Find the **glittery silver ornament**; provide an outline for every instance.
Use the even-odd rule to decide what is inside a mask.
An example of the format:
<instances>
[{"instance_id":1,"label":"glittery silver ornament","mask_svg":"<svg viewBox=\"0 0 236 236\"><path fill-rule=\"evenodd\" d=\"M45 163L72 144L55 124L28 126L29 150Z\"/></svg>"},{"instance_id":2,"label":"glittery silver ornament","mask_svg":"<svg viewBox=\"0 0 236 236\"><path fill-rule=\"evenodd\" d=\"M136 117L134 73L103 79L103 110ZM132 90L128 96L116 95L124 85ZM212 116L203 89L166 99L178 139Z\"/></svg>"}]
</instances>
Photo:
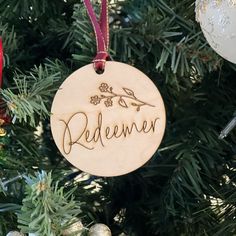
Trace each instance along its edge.
<instances>
[{"instance_id":1,"label":"glittery silver ornament","mask_svg":"<svg viewBox=\"0 0 236 236\"><path fill-rule=\"evenodd\" d=\"M63 236L72 236L70 235L78 236L82 235L82 232L84 227L82 223L79 219L76 219L77 221L69 226L69 228L63 231Z\"/></svg>"},{"instance_id":2,"label":"glittery silver ornament","mask_svg":"<svg viewBox=\"0 0 236 236\"><path fill-rule=\"evenodd\" d=\"M5 236L23 236L25 235L17 231L11 231Z\"/></svg>"},{"instance_id":3,"label":"glittery silver ornament","mask_svg":"<svg viewBox=\"0 0 236 236\"><path fill-rule=\"evenodd\" d=\"M200 24L205 37L212 48L220 55L224 58L236 64L236 46L235 48L236 42L236 0L196 0L196 19Z\"/></svg>"},{"instance_id":4,"label":"glittery silver ornament","mask_svg":"<svg viewBox=\"0 0 236 236\"><path fill-rule=\"evenodd\" d=\"M89 233L88 235L91 236L112 236L111 231L108 226L107 226L104 224L96 224L94 225L90 228Z\"/></svg>"}]
</instances>

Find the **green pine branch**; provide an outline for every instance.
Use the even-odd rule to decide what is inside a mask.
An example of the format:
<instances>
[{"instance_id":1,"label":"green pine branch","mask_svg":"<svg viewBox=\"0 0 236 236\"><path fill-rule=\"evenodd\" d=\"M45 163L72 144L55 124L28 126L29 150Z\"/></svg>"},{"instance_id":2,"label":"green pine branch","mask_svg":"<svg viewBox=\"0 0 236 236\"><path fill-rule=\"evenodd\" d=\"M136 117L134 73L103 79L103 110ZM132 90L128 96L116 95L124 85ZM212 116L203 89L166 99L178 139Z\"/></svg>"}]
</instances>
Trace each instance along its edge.
<instances>
[{"instance_id":1,"label":"green pine branch","mask_svg":"<svg viewBox=\"0 0 236 236\"><path fill-rule=\"evenodd\" d=\"M57 60L54 64L52 63L46 64L43 68L43 66L36 67L33 69L26 75L16 72L14 78L15 87L12 88L2 89L1 93L4 100L7 104L7 106L12 117L20 122L26 123L30 125L35 127L40 119L45 119L49 117L50 111L50 104L53 97L57 89L58 85L62 80L62 76L66 71L62 72L64 68L62 63Z\"/></svg>"},{"instance_id":2,"label":"green pine branch","mask_svg":"<svg viewBox=\"0 0 236 236\"><path fill-rule=\"evenodd\" d=\"M51 173L47 174L44 172L40 172L35 177L31 176L26 178L27 185L26 190L26 195L23 201L23 205L21 211L18 215L18 221L20 229L25 233L35 233L39 235L46 236L55 236L62 235L64 231L72 225L75 221L75 218L78 222L78 217L81 217L81 212L80 207L81 203L76 202L73 198L72 195L75 190L74 189L67 193L65 193L64 187L59 187L58 181L54 182Z\"/></svg>"}]
</instances>

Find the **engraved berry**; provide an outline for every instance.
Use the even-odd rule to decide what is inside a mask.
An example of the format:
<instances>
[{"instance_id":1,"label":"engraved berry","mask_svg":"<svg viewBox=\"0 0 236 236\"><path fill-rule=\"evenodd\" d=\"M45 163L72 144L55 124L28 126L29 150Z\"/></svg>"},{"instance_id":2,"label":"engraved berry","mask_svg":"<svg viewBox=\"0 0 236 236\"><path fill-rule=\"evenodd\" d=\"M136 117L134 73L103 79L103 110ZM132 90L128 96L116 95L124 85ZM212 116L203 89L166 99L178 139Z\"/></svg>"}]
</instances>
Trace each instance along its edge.
<instances>
[{"instance_id":1,"label":"engraved berry","mask_svg":"<svg viewBox=\"0 0 236 236\"><path fill-rule=\"evenodd\" d=\"M91 97L90 103L96 105L100 104L101 100L102 99L98 96L95 96Z\"/></svg>"},{"instance_id":2,"label":"engraved berry","mask_svg":"<svg viewBox=\"0 0 236 236\"><path fill-rule=\"evenodd\" d=\"M107 106L105 107L109 107L113 106L113 100L112 102L111 98L109 98L103 103Z\"/></svg>"},{"instance_id":3,"label":"engraved berry","mask_svg":"<svg viewBox=\"0 0 236 236\"><path fill-rule=\"evenodd\" d=\"M107 83L102 83L100 87L99 88L100 91L103 92L108 92L109 87Z\"/></svg>"}]
</instances>

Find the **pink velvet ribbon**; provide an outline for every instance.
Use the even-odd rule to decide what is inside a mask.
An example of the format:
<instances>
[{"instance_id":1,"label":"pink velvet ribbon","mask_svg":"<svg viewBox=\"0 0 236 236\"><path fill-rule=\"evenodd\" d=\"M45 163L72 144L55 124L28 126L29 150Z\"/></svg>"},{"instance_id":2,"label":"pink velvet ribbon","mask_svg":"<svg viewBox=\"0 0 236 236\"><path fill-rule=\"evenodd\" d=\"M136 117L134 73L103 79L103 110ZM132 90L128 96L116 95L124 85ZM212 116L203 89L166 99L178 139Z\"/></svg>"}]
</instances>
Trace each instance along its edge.
<instances>
[{"instance_id":1,"label":"pink velvet ribbon","mask_svg":"<svg viewBox=\"0 0 236 236\"><path fill-rule=\"evenodd\" d=\"M98 71L103 71L105 68L105 64L107 59L109 59L108 49L109 47L109 28L108 9L108 5L107 0L102 0L101 3L101 10L99 23L98 21L92 5L90 1L91 0L84 0L84 4L86 8L92 24L95 33L97 48L97 54L93 61L95 70Z\"/></svg>"}]
</instances>

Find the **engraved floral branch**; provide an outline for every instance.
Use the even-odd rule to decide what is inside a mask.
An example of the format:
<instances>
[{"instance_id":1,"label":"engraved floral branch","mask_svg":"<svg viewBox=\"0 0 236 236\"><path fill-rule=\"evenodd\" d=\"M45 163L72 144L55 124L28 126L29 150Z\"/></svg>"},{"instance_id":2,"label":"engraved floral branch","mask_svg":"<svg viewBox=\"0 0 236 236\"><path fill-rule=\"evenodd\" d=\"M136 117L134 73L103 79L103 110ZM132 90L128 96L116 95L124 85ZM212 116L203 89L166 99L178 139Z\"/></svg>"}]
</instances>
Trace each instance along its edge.
<instances>
[{"instance_id":1,"label":"engraved floral branch","mask_svg":"<svg viewBox=\"0 0 236 236\"><path fill-rule=\"evenodd\" d=\"M106 83L102 83L99 88L100 92L104 94L100 95L96 95L91 97L90 99L90 103L96 105L97 105L104 101L104 105L107 107L112 107L114 103L114 99L118 100L118 104L122 107L124 108L128 108L128 105L127 100L131 100L131 106L136 107L136 111L140 111L142 106L145 106L156 107L152 105L143 101L142 101L136 97L134 91L128 88L123 88L123 92L124 90L125 94L118 94L113 91L113 87L110 86Z\"/></svg>"}]
</instances>

